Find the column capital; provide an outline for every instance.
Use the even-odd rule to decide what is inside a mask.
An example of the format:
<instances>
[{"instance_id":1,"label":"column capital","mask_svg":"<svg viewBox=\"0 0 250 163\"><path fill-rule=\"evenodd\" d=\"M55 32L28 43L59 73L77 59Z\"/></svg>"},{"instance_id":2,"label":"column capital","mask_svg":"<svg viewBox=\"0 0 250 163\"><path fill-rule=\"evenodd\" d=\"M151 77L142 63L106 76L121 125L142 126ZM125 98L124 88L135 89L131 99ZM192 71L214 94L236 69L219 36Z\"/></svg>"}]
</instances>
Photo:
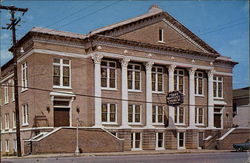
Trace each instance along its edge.
<instances>
[{"instance_id":1,"label":"column capital","mask_svg":"<svg viewBox=\"0 0 250 163\"><path fill-rule=\"evenodd\" d=\"M170 65L168 67L168 72L174 72L174 71L176 67L176 65L174 64Z\"/></svg>"},{"instance_id":2,"label":"column capital","mask_svg":"<svg viewBox=\"0 0 250 163\"><path fill-rule=\"evenodd\" d=\"M189 75L194 75L196 70L198 69L195 67L191 67L189 70Z\"/></svg>"},{"instance_id":3,"label":"column capital","mask_svg":"<svg viewBox=\"0 0 250 163\"><path fill-rule=\"evenodd\" d=\"M214 69L209 69L211 70L207 70L208 77L212 77L214 75L215 71Z\"/></svg>"},{"instance_id":4,"label":"column capital","mask_svg":"<svg viewBox=\"0 0 250 163\"><path fill-rule=\"evenodd\" d=\"M130 58L128 57L124 57L124 58L120 60L122 67L127 67L130 60Z\"/></svg>"},{"instance_id":5,"label":"column capital","mask_svg":"<svg viewBox=\"0 0 250 163\"><path fill-rule=\"evenodd\" d=\"M153 61L150 61L144 64L146 68L146 70L151 70L154 63Z\"/></svg>"},{"instance_id":6,"label":"column capital","mask_svg":"<svg viewBox=\"0 0 250 163\"><path fill-rule=\"evenodd\" d=\"M103 55L99 54L95 54L93 55L92 56L93 61L94 59L95 64L100 64L101 62L102 57L103 59Z\"/></svg>"}]
</instances>

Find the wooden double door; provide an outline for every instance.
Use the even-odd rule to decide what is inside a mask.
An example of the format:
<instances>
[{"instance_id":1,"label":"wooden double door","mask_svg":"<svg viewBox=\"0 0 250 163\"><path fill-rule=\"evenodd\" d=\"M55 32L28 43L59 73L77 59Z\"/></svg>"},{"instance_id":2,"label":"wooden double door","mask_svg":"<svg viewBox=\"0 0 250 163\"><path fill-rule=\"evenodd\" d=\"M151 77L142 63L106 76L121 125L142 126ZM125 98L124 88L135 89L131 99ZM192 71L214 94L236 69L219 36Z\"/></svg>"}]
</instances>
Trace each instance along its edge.
<instances>
[{"instance_id":1,"label":"wooden double door","mask_svg":"<svg viewBox=\"0 0 250 163\"><path fill-rule=\"evenodd\" d=\"M70 124L70 108L54 108L54 127L69 126Z\"/></svg>"}]
</instances>

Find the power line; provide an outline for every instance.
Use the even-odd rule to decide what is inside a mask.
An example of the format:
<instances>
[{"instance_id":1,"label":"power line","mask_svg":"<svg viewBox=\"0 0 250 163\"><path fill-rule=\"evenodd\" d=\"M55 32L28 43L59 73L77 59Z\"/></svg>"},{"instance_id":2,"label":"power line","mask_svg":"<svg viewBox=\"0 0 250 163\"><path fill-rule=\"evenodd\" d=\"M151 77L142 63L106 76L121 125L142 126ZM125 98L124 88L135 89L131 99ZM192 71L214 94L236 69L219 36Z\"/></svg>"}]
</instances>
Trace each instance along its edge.
<instances>
[{"instance_id":1,"label":"power line","mask_svg":"<svg viewBox=\"0 0 250 163\"><path fill-rule=\"evenodd\" d=\"M63 92L63 94L72 95L80 96L90 98L98 98L110 100L123 101L133 102L144 103L149 103L162 105L166 105L166 103L160 102L148 102L144 100L127 100L119 98L107 97L98 96L85 94L75 93L73 93ZM62 93L62 92L53 90L46 89L33 87L25 87L25 88L33 90L48 92ZM201 106L206 107L214 107L214 105L196 105L184 104L180 105L183 106L198 106L203 107ZM1 84L2 87L6 86L9 87L13 87L13 85L9 85ZM229 105L225 105L222 107L234 107L230 105ZM19 88L23 88L23 86L18 86ZM244 106L244 107L248 107L249 108L248 106Z\"/></svg>"}]
</instances>

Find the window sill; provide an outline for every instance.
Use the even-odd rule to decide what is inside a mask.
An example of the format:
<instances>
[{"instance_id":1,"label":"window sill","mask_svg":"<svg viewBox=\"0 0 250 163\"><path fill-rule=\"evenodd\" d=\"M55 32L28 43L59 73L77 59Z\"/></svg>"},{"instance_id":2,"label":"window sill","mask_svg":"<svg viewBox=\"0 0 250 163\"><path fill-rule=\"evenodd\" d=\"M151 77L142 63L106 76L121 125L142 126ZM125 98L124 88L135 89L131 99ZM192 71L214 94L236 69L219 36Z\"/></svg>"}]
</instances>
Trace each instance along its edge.
<instances>
[{"instance_id":1,"label":"window sill","mask_svg":"<svg viewBox=\"0 0 250 163\"><path fill-rule=\"evenodd\" d=\"M204 124L195 124L195 126L205 127L204 126L206 125Z\"/></svg>"},{"instance_id":2,"label":"window sill","mask_svg":"<svg viewBox=\"0 0 250 163\"><path fill-rule=\"evenodd\" d=\"M128 90L128 92L132 92L141 93L143 91L139 90Z\"/></svg>"},{"instance_id":3,"label":"window sill","mask_svg":"<svg viewBox=\"0 0 250 163\"><path fill-rule=\"evenodd\" d=\"M158 43L162 43L163 44L167 42L163 41L158 41Z\"/></svg>"},{"instance_id":4,"label":"window sill","mask_svg":"<svg viewBox=\"0 0 250 163\"><path fill-rule=\"evenodd\" d=\"M22 127L26 127L30 124L22 124Z\"/></svg>"},{"instance_id":5,"label":"window sill","mask_svg":"<svg viewBox=\"0 0 250 163\"><path fill-rule=\"evenodd\" d=\"M196 97L206 97L203 95L195 94Z\"/></svg>"},{"instance_id":6,"label":"window sill","mask_svg":"<svg viewBox=\"0 0 250 163\"><path fill-rule=\"evenodd\" d=\"M103 125L118 125L118 123L116 122L102 122Z\"/></svg>"},{"instance_id":7,"label":"window sill","mask_svg":"<svg viewBox=\"0 0 250 163\"><path fill-rule=\"evenodd\" d=\"M60 89L73 89L70 87L58 86L53 86L53 88Z\"/></svg>"},{"instance_id":8,"label":"window sill","mask_svg":"<svg viewBox=\"0 0 250 163\"><path fill-rule=\"evenodd\" d=\"M152 91L153 94L164 94L166 93L162 92Z\"/></svg>"},{"instance_id":9,"label":"window sill","mask_svg":"<svg viewBox=\"0 0 250 163\"><path fill-rule=\"evenodd\" d=\"M187 124L181 123L173 123L177 126L185 126Z\"/></svg>"},{"instance_id":10,"label":"window sill","mask_svg":"<svg viewBox=\"0 0 250 163\"><path fill-rule=\"evenodd\" d=\"M155 148L155 150L165 150L165 148L161 147L163 148L157 148L159 147Z\"/></svg>"},{"instance_id":11,"label":"window sill","mask_svg":"<svg viewBox=\"0 0 250 163\"><path fill-rule=\"evenodd\" d=\"M110 88L102 87L101 90L113 91L117 91L117 88Z\"/></svg>"},{"instance_id":12,"label":"window sill","mask_svg":"<svg viewBox=\"0 0 250 163\"><path fill-rule=\"evenodd\" d=\"M157 126L164 126L164 123L152 123L152 125Z\"/></svg>"},{"instance_id":13,"label":"window sill","mask_svg":"<svg viewBox=\"0 0 250 163\"><path fill-rule=\"evenodd\" d=\"M21 89L21 93L22 93L28 90L27 88L25 89Z\"/></svg>"},{"instance_id":14,"label":"window sill","mask_svg":"<svg viewBox=\"0 0 250 163\"><path fill-rule=\"evenodd\" d=\"M140 123L128 123L128 125L138 125L142 126L144 124Z\"/></svg>"},{"instance_id":15,"label":"window sill","mask_svg":"<svg viewBox=\"0 0 250 163\"><path fill-rule=\"evenodd\" d=\"M5 102L4 105L6 105L10 102Z\"/></svg>"},{"instance_id":16,"label":"window sill","mask_svg":"<svg viewBox=\"0 0 250 163\"><path fill-rule=\"evenodd\" d=\"M141 148L131 148L131 151L141 151L143 149Z\"/></svg>"}]
</instances>

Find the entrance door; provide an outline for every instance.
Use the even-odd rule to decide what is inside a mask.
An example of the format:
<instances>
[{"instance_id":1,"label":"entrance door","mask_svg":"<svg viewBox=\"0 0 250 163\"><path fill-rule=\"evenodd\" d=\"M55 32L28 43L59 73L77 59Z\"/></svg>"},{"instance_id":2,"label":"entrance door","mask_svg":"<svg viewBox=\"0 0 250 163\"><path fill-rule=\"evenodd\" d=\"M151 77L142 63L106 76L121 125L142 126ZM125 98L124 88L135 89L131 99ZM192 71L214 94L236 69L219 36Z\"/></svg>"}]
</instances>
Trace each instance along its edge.
<instances>
[{"instance_id":1,"label":"entrance door","mask_svg":"<svg viewBox=\"0 0 250 163\"><path fill-rule=\"evenodd\" d=\"M71 109L67 108L54 108L54 126L56 127L65 126L69 126L70 124L69 119L70 121L69 114L69 110Z\"/></svg>"},{"instance_id":2,"label":"entrance door","mask_svg":"<svg viewBox=\"0 0 250 163\"><path fill-rule=\"evenodd\" d=\"M204 133L203 132L199 132L198 141L198 145L200 146L198 146L201 150L203 146L203 144Z\"/></svg>"},{"instance_id":3,"label":"entrance door","mask_svg":"<svg viewBox=\"0 0 250 163\"><path fill-rule=\"evenodd\" d=\"M219 128L221 128L221 114L214 114L214 127Z\"/></svg>"}]
</instances>

